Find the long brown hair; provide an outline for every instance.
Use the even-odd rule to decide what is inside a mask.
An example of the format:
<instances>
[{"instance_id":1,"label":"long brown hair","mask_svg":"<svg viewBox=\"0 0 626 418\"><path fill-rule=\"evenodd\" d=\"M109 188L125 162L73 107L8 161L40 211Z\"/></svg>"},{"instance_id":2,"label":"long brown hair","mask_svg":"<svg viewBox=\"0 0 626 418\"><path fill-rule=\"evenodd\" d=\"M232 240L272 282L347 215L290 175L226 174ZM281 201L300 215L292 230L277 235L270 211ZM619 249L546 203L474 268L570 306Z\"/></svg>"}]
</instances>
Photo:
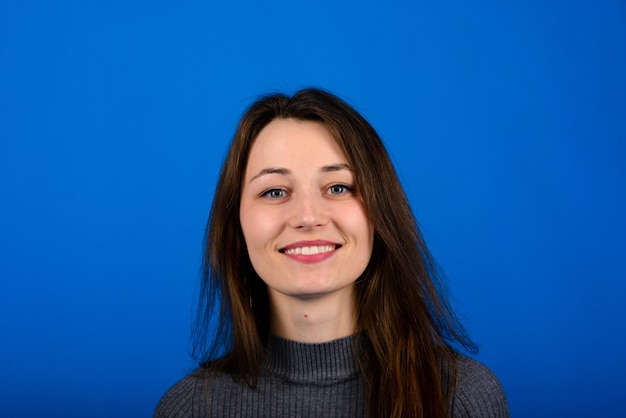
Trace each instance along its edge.
<instances>
[{"instance_id":1,"label":"long brown hair","mask_svg":"<svg viewBox=\"0 0 626 418\"><path fill-rule=\"evenodd\" d=\"M265 285L254 270L248 256L239 219L241 185L252 144L263 128L277 117L320 122L328 129L342 149L355 175L357 186L368 217L375 230L372 256L367 268L356 284L357 322L356 352L366 386L368 414L373 417L443 417L449 415L449 407L456 380L455 344L475 352L475 347L458 321L448 302L437 267L425 244L393 166L381 140L369 123L345 102L330 93L317 89L304 89L291 97L281 94L265 96L251 105L241 119L219 177L207 229L200 303L194 334L194 354L205 367L230 373L235 377L244 379L255 388L269 331L269 303ZM215 338L209 339L209 332L216 330Z\"/></svg>"}]
</instances>

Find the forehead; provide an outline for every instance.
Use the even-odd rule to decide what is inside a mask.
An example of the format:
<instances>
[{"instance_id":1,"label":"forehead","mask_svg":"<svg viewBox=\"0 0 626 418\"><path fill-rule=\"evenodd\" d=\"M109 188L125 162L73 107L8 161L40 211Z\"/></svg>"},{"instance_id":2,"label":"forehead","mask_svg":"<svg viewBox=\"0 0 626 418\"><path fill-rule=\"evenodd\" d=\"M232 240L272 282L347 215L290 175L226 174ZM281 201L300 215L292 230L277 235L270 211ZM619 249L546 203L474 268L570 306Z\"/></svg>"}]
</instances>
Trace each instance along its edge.
<instances>
[{"instance_id":1,"label":"forehead","mask_svg":"<svg viewBox=\"0 0 626 418\"><path fill-rule=\"evenodd\" d=\"M247 166L247 174L255 170L270 167L283 167L300 168L307 166L347 163L347 159L336 140L329 131L322 123L313 121L304 121L293 119L275 119L262 130L254 141L249 156Z\"/></svg>"}]
</instances>

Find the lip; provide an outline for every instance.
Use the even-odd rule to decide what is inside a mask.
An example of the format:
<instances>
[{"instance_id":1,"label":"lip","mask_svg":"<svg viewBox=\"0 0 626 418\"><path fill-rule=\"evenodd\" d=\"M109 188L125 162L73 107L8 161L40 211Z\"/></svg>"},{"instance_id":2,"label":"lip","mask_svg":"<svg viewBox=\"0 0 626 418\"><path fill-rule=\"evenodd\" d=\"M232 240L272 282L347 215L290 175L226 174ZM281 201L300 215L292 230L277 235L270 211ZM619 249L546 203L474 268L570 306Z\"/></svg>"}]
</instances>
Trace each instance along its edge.
<instances>
[{"instance_id":1,"label":"lip","mask_svg":"<svg viewBox=\"0 0 626 418\"><path fill-rule=\"evenodd\" d=\"M341 248L342 245L335 242L324 240L308 240L304 241L300 241L292 243L280 249L279 252L289 258L299 262L308 263L316 263L325 260L334 255L337 249ZM330 251L325 251L313 254L291 253L287 253L288 250L297 248L310 247L329 247L331 246L335 248Z\"/></svg>"},{"instance_id":2,"label":"lip","mask_svg":"<svg viewBox=\"0 0 626 418\"><path fill-rule=\"evenodd\" d=\"M305 241L300 241L292 243L284 247L278 251L283 252L286 250L300 247L321 246L326 246L330 245L331 246L340 247L341 245L335 242L330 241L326 240L303 240Z\"/></svg>"}]
</instances>

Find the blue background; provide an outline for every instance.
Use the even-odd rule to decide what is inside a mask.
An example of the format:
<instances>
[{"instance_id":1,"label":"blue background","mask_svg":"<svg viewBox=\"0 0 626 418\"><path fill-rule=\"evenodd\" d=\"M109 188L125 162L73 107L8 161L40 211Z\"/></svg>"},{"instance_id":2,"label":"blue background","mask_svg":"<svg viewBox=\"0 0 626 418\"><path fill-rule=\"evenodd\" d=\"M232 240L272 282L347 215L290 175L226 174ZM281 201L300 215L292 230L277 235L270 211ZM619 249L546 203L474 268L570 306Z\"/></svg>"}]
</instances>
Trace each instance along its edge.
<instances>
[{"instance_id":1,"label":"blue background","mask_svg":"<svg viewBox=\"0 0 626 418\"><path fill-rule=\"evenodd\" d=\"M385 140L431 249L447 274L454 303L481 349L478 357L495 371L505 385L513 417L626 417L623 394L626 369L625 294L626 174L626 2L617 0L581 1L317 1L313 2L121 1L0 1L0 416L148 416L166 389L195 366L188 355L190 325L197 292L203 232L220 164L242 110L259 94L277 90L290 92L314 84L338 93L369 119Z\"/></svg>"}]
</instances>

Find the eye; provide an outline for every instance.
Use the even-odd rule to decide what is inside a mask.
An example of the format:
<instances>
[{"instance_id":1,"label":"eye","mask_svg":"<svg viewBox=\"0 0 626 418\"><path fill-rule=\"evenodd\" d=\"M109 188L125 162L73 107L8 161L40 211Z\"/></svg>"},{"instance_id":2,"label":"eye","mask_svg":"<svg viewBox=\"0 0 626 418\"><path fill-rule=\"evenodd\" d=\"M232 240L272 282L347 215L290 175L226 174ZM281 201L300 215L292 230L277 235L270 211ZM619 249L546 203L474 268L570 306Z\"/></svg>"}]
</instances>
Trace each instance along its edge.
<instances>
[{"instance_id":1,"label":"eye","mask_svg":"<svg viewBox=\"0 0 626 418\"><path fill-rule=\"evenodd\" d=\"M353 190L352 189L351 187L343 184L336 184L329 187L328 192L332 195L340 195L345 194Z\"/></svg>"},{"instance_id":2,"label":"eye","mask_svg":"<svg viewBox=\"0 0 626 418\"><path fill-rule=\"evenodd\" d=\"M272 188L274 189L269 189L260 194L261 197L266 197L270 199L278 199L282 198L286 196L286 191L282 189L276 188Z\"/></svg>"}]
</instances>

